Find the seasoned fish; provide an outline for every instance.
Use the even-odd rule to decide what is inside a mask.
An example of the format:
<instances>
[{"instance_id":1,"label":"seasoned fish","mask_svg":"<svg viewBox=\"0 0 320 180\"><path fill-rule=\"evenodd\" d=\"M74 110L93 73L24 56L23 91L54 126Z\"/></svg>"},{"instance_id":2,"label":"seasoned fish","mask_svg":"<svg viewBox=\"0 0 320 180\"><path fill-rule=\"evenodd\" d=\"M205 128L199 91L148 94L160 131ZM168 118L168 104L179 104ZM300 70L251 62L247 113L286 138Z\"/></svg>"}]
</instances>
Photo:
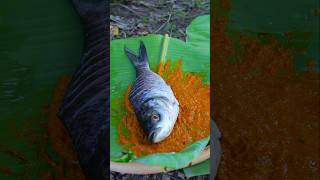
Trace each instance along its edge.
<instances>
[{"instance_id":1,"label":"seasoned fish","mask_svg":"<svg viewBox=\"0 0 320 180\"><path fill-rule=\"evenodd\" d=\"M87 179L109 179L109 161L107 158L108 153L107 151L109 144L108 142L109 138L109 61L108 52L109 40L107 6L110 1L104 0L73 0L73 3L81 18L84 27L85 39L84 47L80 65L74 74L72 79L64 96L64 99L59 111L58 115L67 129L71 137L82 168Z\"/></svg>"},{"instance_id":2,"label":"seasoned fish","mask_svg":"<svg viewBox=\"0 0 320 180\"><path fill-rule=\"evenodd\" d=\"M166 83L159 75L151 71L149 67L147 54L146 49L142 41L140 44L140 52L138 57L132 51L125 47L125 52L135 67L136 73L136 79L131 91L129 95L129 99L132 105L139 122L141 126L144 130L147 135L149 141L153 143L157 143L163 140L170 135L175 123L178 116L179 110L179 103L175 97L173 92L170 87Z\"/></svg>"}]
</instances>

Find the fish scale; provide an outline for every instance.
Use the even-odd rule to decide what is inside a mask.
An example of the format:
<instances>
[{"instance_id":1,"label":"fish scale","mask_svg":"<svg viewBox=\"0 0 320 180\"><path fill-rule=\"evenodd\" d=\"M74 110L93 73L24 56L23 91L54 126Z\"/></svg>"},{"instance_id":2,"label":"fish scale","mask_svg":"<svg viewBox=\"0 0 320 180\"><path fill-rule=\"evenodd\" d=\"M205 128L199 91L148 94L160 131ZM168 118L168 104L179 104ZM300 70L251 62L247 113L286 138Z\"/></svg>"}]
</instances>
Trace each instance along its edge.
<instances>
[{"instance_id":1,"label":"fish scale","mask_svg":"<svg viewBox=\"0 0 320 180\"><path fill-rule=\"evenodd\" d=\"M134 84L129 94L129 99L132 105L137 117L140 124L144 130L149 140L153 143L157 143L163 140L170 135L176 121L179 111L179 103L175 97L173 92L170 87L166 83L159 75L151 71L149 67L147 54L146 49L143 43L141 41L139 56L136 56L132 51L125 47L125 52L135 67L136 73L136 79Z\"/></svg>"},{"instance_id":2,"label":"fish scale","mask_svg":"<svg viewBox=\"0 0 320 180\"><path fill-rule=\"evenodd\" d=\"M163 93L164 94L168 92L172 92L173 95L173 93L168 85L163 80L158 77L152 72L145 72L147 73L140 74L137 79L133 87L134 87L131 92L130 91L129 97L134 104L135 107L140 107L141 103L143 103L146 98L148 98L148 94L150 94L150 91L154 90L158 91L162 91Z\"/></svg>"}]
</instances>

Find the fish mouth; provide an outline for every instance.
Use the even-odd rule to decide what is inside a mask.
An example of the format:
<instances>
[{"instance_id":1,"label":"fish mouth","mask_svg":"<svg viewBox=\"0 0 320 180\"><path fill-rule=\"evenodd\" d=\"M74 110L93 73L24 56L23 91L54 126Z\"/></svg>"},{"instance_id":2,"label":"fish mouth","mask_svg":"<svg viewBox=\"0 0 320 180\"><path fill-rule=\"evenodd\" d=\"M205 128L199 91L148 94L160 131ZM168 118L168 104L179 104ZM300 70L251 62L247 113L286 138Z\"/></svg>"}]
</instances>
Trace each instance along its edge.
<instances>
[{"instance_id":1,"label":"fish mouth","mask_svg":"<svg viewBox=\"0 0 320 180\"><path fill-rule=\"evenodd\" d=\"M159 137L161 131L163 131L163 128L161 127L157 127L159 128L156 128L150 132L148 136L148 140L153 143L157 143L161 141L166 137L163 136L162 138L161 136Z\"/></svg>"}]
</instances>

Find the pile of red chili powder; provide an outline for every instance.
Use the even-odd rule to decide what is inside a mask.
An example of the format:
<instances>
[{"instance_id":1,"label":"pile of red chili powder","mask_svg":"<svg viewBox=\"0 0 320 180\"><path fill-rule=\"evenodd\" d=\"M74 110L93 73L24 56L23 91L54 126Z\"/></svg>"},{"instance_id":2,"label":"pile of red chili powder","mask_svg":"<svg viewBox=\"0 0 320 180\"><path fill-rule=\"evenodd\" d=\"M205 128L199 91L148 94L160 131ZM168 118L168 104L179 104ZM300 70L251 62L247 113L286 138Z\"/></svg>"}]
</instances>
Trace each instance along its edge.
<instances>
[{"instance_id":1,"label":"pile of red chili powder","mask_svg":"<svg viewBox=\"0 0 320 180\"><path fill-rule=\"evenodd\" d=\"M167 152L178 152L182 150L187 146L196 141L204 138L210 136L210 89L209 84L203 84L201 77L191 74L183 73L181 69L182 61L178 61L173 70L170 69L170 60L164 65L160 64L159 73L171 87L180 105L179 115L172 132L168 138L161 142L156 144L151 144L147 139L145 134L139 124L128 98L128 94L130 91L130 86L126 93L125 100L125 105L127 112L123 118L118 128L119 136L119 143L127 147L134 152L136 156L146 155L154 153Z\"/></svg>"},{"instance_id":2,"label":"pile of red chili powder","mask_svg":"<svg viewBox=\"0 0 320 180\"><path fill-rule=\"evenodd\" d=\"M228 19L215 16L212 28L212 39L211 43L213 59L211 70L212 88L214 117L223 135L221 140L223 151L222 160L219 169L217 179L221 180L238 179L250 180L257 179L319 179L319 122L320 116L319 73L310 72L296 73L293 64L293 50L282 46L275 38L265 36L268 42L260 42L259 37L253 38L244 35L240 36L241 51L235 51L226 32L226 24ZM230 2L222 0L221 6L226 10L230 7ZM225 61L231 57L238 60L232 63Z\"/></svg>"}]
</instances>

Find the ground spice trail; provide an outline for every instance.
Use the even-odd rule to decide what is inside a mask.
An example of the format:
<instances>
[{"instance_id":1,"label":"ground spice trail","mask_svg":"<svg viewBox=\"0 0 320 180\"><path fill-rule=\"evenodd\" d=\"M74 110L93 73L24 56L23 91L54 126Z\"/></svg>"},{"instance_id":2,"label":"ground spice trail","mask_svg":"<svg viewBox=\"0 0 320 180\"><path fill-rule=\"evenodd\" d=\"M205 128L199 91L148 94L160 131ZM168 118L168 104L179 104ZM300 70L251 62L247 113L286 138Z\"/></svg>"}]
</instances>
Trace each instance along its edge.
<instances>
[{"instance_id":1,"label":"ground spice trail","mask_svg":"<svg viewBox=\"0 0 320 180\"><path fill-rule=\"evenodd\" d=\"M128 95L131 87L128 88L125 97L125 105L127 112L123 118L118 128L119 136L118 142L127 147L138 156L146 155L154 153L175 152L179 152L191 143L209 136L210 132L210 88L208 84L203 84L202 80L199 76L181 72L182 61L177 61L173 69L170 69L171 61L167 61L166 64L160 64L159 73L171 87L180 105L179 115L174 128L169 137L163 141L157 144L150 144L147 139L142 129L139 124L135 114L128 99Z\"/></svg>"}]
</instances>

